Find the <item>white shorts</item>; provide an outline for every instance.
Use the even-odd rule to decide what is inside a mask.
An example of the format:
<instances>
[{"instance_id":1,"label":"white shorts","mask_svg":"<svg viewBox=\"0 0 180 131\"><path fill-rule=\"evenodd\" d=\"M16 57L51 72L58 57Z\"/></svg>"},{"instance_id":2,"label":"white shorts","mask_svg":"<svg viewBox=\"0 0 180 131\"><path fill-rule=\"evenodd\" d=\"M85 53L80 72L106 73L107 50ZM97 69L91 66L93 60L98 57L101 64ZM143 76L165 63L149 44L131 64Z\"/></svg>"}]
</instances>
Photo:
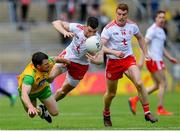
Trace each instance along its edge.
<instances>
[{"instance_id":1,"label":"white shorts","mask_svg":"<svg viewBox=\"0 0 180 131\"><path fill-rule=\"evenodd\" d=\"M79 84L80 80L74 79L69 73L67 67L66 68L63 64L59 63L54 64L59 68L59 70L63 73L67 72L66 77L66 79L71 86L75 87Z\"/></svg>"}]
</instances>

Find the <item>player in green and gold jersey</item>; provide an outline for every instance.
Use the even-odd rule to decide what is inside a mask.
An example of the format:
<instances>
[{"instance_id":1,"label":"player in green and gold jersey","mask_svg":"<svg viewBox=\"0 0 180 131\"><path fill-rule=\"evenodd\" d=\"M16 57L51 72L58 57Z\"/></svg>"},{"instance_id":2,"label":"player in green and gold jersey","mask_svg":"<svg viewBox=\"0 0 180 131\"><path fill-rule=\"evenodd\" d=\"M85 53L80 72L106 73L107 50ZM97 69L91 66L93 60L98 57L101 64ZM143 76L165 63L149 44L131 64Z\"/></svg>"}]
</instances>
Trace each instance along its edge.
<instances>
[{"instance_id":1,"label":"player in green and gold jersey","mask_svg":"<svg viewBox=\"0 0 180 131\"><path fill-rule=\"evenodd\" d=\"M27 65L25 69L18 77L18 86L19 94L21 98L24 108L29 115L31 117L35 117L33 116L38 115L43 119L44 119L50 123L52 122L51 116L49 115L56 116L58 115L58 110L55 99L54 98L51 91L49 82L47 81L49 77L49 74L53 66L56 62L59 63L63 63L68 66L69 62L69 61L63 58L59 57L50 58L45 54L41 52L37 52L33 54L32 58L32 62L31 62ZM45 105L40 105L36 108L37 99L38 99Z\"/></svg>"}]
</instances>

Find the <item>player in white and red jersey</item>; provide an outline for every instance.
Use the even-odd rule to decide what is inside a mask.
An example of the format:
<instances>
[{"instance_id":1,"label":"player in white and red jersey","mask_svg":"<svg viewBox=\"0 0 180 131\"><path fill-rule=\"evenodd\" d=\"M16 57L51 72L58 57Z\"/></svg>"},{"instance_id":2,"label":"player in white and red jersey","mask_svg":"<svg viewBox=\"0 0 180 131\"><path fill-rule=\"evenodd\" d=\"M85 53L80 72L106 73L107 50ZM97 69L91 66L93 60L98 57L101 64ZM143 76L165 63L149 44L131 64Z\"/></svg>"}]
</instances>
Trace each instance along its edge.
<instances>
[{"instance_id":1,"label":"player in white and red jersey","mask_svg":"<svg viewBox=\"0 0 180 131\"><path fill-rule=\"evenodd\" d=\"M98 23L98 19L94 17L89 17L87 20L87 25L83 25L76 23L69 23L64 21L58 20L53 22L53 26L54 26L56 30L64 35L64 37L73 37L73 39L69 46L62 52L59 56L63 57L70 61L70 65L57 64L54 66L50 74L50 81L51 81L57 76L67 71L67 73L65 81L62 88L58 89L56 93L55 92L55 97L56 101L60 100L66 96L70 91L76 87L79 82L84 76L88 69L89 65L89 61L95 64L99 64L101 63L97 55L93 56L87 53L87 50L85 44L84 44L87 38L93 35L98 35L97 33Z\"/></svg>"},{"instance_id":2,"label":"player in white and red jersey","mask_svg":"<svg viewBox=\"0 0 180 131\"><path fill-rule=\"evenodd\" d=\"M155 21L147 30L145 38L146 43L149 45L148 48L148 53L151 58L151 60L150 61L146 61L146 64L147 68L151 74L154 84L152 87L148 88L147 89L149 95L158 89L159 89L158 100L157 114L160 115L171 115L174 113L166 111L163 106L163 99L165 90L167 86L167 83L165 75L165 65L163 61L163 56L167 57L172 63L177 63L177 60L173 57L170 54L164 47L164 42L165 44L166 37L165 33L163 29L165 22L165 11L158 11L157 14ZM139 97L137 96L129 99L129 101L131 104L131 110L135 115L136 111L136 105L139 100ZM140 63L141 68L142 67L144 59L143 56Z\"/></svg>"},{"instance_id":3,"label":"player in white and red jersey","mask_svg":"<svg viewBox=\"0 0 180 131\"><path fill-rule=\"evenodd\" d=\"M122 3L117 6L116 11L116 18L103 29L101 36L101 41L104 46L104 53L108 54L107 57L108 58L106 66L107 89L104 97L104 109L103 113L104 119L104 125L107 126L112 126L112 123L110 117L110 107L112 100L115 96L116 95L118 79L122 78L124 72L126 76L133 82L137 89L138 93L138 95L141 99L141 101L145 116L145 119L153 123L157 121L157 119L153 117L149 109L149 104L147 96L148 96L146 91L143 85L140 75L140 71L136 64L136 61L132 51L131 42L132 37L135 36L137 39L141 48L143 51L147 59L149 59L145 45L145 42L143 37L139 30L138 26L134 23L128 20L128 5Z\"/></svg>"}]
</instances>

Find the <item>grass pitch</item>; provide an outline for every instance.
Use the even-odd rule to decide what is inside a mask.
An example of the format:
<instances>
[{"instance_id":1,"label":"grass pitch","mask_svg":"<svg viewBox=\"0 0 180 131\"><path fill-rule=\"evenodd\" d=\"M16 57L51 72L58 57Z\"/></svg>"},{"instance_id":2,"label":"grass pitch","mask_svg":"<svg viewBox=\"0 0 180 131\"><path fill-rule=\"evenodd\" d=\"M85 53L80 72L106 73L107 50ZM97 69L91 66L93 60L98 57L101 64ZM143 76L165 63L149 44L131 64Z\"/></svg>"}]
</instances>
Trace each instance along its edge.
<instances>
[{"instance_id":1,"label":"grass pitch","mask_svg":"<svg viewBox=\"0 0 180 131\"><path fill-rule=\"evenodd\" d=\"M145 130L148 129L165 130L180 129L180 94L176 93L167 93L165 97L165 107L170 111L174 112L174 116L159 116L155 115L157 103L157 96L153 94L149 98L151 107L151 111L159 120L159 122L152 124L149 122L145 122L143 113L140 102L137 107L138 112L135 116L130 112L127 101L130 96L128 95L118 95L113 101L111 108L111 114L113 125L111 128L105 128L103 124L102 116L103 104L103 95L83 96L68 96L62 100L58 102L58 105L60 113L59 116L53 118L53 123L50 124L43 120L38 117L33 118L29 118L25 112L19 98L18 98L17 102L14 107L11 107L9 103L9 99L4 97L0 97L0 130L15 129L15 130L20 129L27 129L31 130L34 129L63 130L93 130L102 130L125 129L129 130L134 129L136 130L141 129Z\"/></svg>"}]
</instances>

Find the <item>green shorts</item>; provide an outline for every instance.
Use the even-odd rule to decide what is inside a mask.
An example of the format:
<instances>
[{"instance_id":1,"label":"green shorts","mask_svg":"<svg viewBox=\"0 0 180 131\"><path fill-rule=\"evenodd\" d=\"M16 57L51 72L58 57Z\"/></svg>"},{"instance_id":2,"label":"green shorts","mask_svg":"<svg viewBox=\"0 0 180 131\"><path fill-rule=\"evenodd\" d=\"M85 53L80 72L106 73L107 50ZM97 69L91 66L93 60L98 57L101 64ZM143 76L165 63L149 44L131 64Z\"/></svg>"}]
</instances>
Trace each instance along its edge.
<instances>
[{"instance_id":1,"label":"green shorts","mask_svg":"<svg viewBox=\"0 0 180 131\"><path fill-rule=\"evenodd\" d=\"M38 99L37 98L41 100L43 100L49 98L52 94L50 86L46 86L43 90L37 93L33 94L29 94L29 97L31 101ZM21 90L17 90L19 91L19 95L21 98L22 92Z\"/></svg>"}]
</instances>

